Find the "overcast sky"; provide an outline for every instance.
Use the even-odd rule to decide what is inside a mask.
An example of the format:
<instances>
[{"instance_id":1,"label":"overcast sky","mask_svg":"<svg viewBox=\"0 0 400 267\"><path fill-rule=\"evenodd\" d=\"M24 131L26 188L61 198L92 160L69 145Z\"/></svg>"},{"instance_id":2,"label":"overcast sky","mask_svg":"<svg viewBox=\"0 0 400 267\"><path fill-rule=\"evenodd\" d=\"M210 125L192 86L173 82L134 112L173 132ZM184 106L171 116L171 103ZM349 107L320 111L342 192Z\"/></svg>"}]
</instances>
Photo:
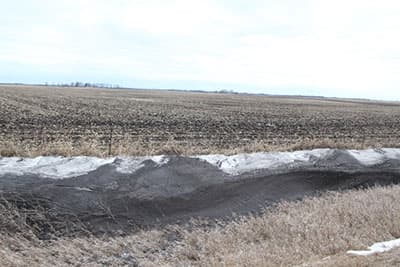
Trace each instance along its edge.
<instances>
[{"instance_id":1,"label":"overcast sky","mask_svg":"<svg viewBox=\"0 0 400 267\"><path fill-rule=\"evenodd\" d=\"M111 83L129 87L195 89L212 90L227 89L259 93L316 95L400 100L400 2L396 0L328 0L262 0L258 1L234 0L204 0L200 1L182 0L56 0L6 1L0 0L2 12L0 19L0 82L18 82L33 83L78 81Z\"/></svg>"}]
</instances>

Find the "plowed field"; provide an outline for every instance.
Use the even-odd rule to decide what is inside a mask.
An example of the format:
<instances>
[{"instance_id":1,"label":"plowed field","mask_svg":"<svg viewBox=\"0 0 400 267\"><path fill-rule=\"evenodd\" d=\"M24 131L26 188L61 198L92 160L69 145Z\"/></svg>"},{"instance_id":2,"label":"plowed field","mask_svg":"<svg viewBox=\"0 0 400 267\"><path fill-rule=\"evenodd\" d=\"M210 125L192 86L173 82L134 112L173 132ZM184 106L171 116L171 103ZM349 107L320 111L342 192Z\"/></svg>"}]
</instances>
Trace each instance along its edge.
<instances>
[{"instance_id":1,"label":"plowed field","mask_svg":"<svg viewBox=\"0 0 400 267\"><path fill-rule=\"evenodd\" d=\"M96 155L117 154L136 154L181 153L185 154L198 153L229 153L281 149L310 148L319 146L357 148L400 145L400 104L395 102L376 102L372 101L302 97L285 97L257 95L186 92L155 90L72 88L1 85L0 90L0 144L3 155L67 154L92 154Z\"/></svg>"}]
</instances>

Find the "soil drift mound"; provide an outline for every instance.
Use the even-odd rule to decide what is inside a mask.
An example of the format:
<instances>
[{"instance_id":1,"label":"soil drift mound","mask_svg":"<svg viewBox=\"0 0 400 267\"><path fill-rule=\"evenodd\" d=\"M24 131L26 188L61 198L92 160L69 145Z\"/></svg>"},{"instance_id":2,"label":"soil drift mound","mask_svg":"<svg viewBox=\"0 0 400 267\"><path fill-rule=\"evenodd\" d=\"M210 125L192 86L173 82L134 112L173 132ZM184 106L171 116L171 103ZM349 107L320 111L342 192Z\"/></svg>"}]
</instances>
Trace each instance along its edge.
<instances>
[{"instance_id":1,"label":"soil drift mound","mask_svg":"<svg viewBox=\"0 0 400 267\"><path fill-rule=\"evenodd\" d=\"M77 157L0 158L0 190L4 200L23 210L40 208L49 212L51 220L58 223L69 221L78 222L91 232L97 234L109 233L118 230L125 232L133 231L139 228L172 223L184 222L193 217L217 219L227 218L233 214L247 214L251 212L259 212L262 208L278 201L300 199L305 196L318 194L327 190L342 190L400 183L400 149L364 150L360 151L348 150L319 149L307 151L242 154L233 156L211 155L193 157L171 156L116 158L101 159L92 157Z\"/></svg>"}]
</instances>

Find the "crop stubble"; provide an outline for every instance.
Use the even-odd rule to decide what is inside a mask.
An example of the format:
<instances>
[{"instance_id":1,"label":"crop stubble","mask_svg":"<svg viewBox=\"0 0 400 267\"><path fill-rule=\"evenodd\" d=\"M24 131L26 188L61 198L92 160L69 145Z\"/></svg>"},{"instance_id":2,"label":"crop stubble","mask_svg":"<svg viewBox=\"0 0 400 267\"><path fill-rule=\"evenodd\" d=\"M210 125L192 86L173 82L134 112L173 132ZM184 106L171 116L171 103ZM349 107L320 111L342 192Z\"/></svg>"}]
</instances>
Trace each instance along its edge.
<instances>
[{"instance_id":1,"label":"crop stubble","mask_svg":"<svg viewBox=\"0 0 400 267\"><path fill-rule=\"evenodd\" d=\"M43 87L39 86L19 86L1 85L0 90L0 146L2 155L24 155L53 154L70 155L74 154L107 155L111 136L111 154L122 154L139 155L169 153L191 154L196 153L229 153L271 150L285 150L322 147L358 148L387 146L394 147L400 146L400 104L395 102L384 102L357 100L231 94L146 90Z\"/></svg>"}]
</instances>

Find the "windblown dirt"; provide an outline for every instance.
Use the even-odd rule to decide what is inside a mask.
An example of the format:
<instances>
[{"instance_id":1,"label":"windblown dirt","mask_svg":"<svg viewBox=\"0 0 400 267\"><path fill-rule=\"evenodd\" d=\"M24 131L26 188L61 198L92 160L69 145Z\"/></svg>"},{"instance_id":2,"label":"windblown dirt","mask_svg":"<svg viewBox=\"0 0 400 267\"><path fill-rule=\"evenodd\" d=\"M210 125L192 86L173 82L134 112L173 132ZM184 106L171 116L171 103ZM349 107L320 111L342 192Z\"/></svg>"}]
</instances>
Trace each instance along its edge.
<instances>
[{"instance_id":1,"label":"windblown dirt","mask_svg":"<svg viewBox=\"0 0 400 267\"><path fill-rule=\"evenodd\" d=\"M46 210L49 220L53 222L51 226L38 223L44 238L50 228L62 234L69 234L79 232L78 225L96 235L107 233L130 232L146 227L161 226L172 223L181 223L193 218L221 219L228 218L234 214L260 213L262 208L282 200L297 200L305 196L316 195L328 190L343 190L383 185L396 184L400 182L400 161L396 159L388 159L375 165L365 166L345 151L336 150L327 156L311 163L294 167L283 166L278 169L260 169L236 175L226 173L216 166L197 158L169 156L166 164L158 165L151 160L143 161L143 167L132 173L119 173L113 164L106 164L86 174L71 178L59 179L45 178L36 174L0 174L0 190L4 200L21 209L33 211L38 208ZM69 221L74 227L64 227Z\"/></svg>"}]
</instances>

